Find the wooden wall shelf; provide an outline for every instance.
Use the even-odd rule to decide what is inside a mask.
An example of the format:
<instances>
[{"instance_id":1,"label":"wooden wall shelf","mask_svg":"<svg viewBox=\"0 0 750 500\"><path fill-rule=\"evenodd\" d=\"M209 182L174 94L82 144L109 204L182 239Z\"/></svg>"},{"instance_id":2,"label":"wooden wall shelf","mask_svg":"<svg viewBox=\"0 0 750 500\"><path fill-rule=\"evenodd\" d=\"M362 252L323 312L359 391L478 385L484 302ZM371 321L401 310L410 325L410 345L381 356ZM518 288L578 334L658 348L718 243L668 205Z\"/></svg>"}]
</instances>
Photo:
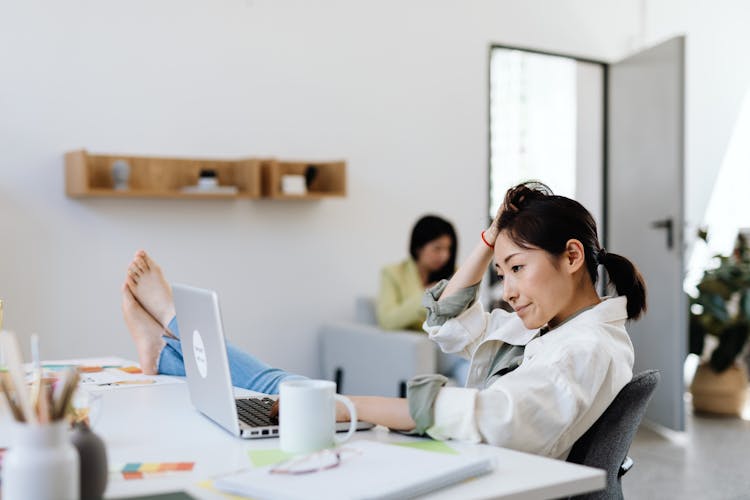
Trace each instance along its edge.
<instances>
[{"instance_id":1,"label":"wooden wall shelf","mask_svg":"<svg viewBox=\"0 0 750 500\"><path fill-rule=\"evenodd\" d=\"M263 190L264 196L274 199L320 199L330 197L346 197L346 163L342 161L336 162L323 162L279 161L273 160L263 164ZM305 195L284 194L281 189L281 178L285 175L304 175L309 167L315 167L317 171L314 179L308 187Z\"/></svg>"},{"instance_id":2,"label":"wooden wall shelf","mask_svg":"<svg viewBox=\"0 0 750 500\"><path fill-rule=\"evenodd\" d=\"M225 198L315 200L330 197L342 197L346 195L346 163L342 161L334 162L294 162L253 158L230 160L146 157L123 155L110 155L90 154L85 150L77 150L65 153L66 193L69 197L168 198L209 199ZM316 166L317 174L304 195L284 194L281 190L281 176L289 174L304 174L309 166ZM236 192L184 192L198 183L200 171L205 169L216 171L219 187L235 186ZM118 160L124 160L130 167L129 190L115 190L111 166Z\"/></svg>"}]
</instances>

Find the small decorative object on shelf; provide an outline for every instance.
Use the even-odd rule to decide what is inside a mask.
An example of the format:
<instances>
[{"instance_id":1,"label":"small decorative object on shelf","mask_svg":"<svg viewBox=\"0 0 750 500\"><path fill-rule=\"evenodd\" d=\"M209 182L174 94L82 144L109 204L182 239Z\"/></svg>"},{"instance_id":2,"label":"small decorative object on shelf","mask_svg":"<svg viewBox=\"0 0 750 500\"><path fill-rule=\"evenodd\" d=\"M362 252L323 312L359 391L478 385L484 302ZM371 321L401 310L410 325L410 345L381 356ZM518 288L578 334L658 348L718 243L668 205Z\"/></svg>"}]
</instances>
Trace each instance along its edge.
<instances>
[{"instance_id":1,"label":"small decorative object on shelf","mask_svg":"<svg viewBox=\"0 0 750 500\"><path fill-rule=\"evenodd\" d=\"M113 186L115 190L121 191L129 189L130 166L126 160L117 160L112 163L112 174Z\"/></svg>"},{"instance_id":2,"label":"small decorative object on shelf","mask_svg":"<svg viewBox=\"0 0 750 500\"><path fill-rule=\"evenodd\" d=\"M281 176L281 193L288 195L305 195L307 192L306 177L303 175L287 174Z\"/></svg>"},{"instance_id":3,"label":"small decorative object on shelf","mask_svg":"<svg viewBox=\"0 0 750 500\"><path fill-rule=\"evenodd\" d=\"M197 185L191 186L186 186L180 189L182 193L191 194L200 194L204 195L211 194L238 195L238 189L236 186L226 185L219 185L219 183L216 170L205 168L200 170Z\"/></svg>"},{"instance_id":4,"label":"small decorative object on shelf","mask_svg":"<svg viewBox=\"0 0 750 500\"><path fill-rule=\"evenodd\" d=\"M305 171L305 181L306 187L308 190L317 177L318 173L318 168L314 165L308 165Z\"/></svg>"},{"instance_id":5,"label":"small decorative object on shelf","mask_svg":"<svg viewBox=\"0 0 750 500\"><path fill-rule=\"evenodd\" d=\"M218 182L216 170L210 169L202 169L199 174L198 187L205 189L213 189L219 186Z\"/></svg>"},{"instance_id":6,"label":"small decorative object on shelf","mask_svg":"<svg viewBox=\"0 0 750 500\"><path fill-rule=\"evenodd\" d=\"M219 160L180 158L169 158L90 154L85 149L65 153L66 194L73 198L94 197L208 198L231 198L309 200L346 196L346 165L345 161L321 162L298 162L282 161L270 158L249 158L233 160ZM119 173L123 162L130 168L127 178ZM287 175L297 180L281 181ZM284 182L289 183L285 189Z\"/></svg>"}]
</instances>

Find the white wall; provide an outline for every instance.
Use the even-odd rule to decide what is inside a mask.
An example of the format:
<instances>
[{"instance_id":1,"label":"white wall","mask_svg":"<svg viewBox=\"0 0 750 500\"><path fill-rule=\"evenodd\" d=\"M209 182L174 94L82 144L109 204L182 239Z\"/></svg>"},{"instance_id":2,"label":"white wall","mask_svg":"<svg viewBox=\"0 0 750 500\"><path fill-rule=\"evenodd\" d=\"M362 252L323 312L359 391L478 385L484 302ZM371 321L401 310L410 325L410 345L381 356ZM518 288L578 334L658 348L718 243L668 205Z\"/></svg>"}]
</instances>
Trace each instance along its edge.
<instances>
[{"instance_id":1,"label":"white wall","mask_svg":"<svg viewBox=\"0 0 750 500\"><path fill-rule=\"evenodd\" d=\"M132 252L146 247L162 263L170 279L218 289L229 339L277 365L316 375L315 328L325 320L351 318L354 295L376 293L379 266L405 257L410 226L422 212L439 212L456 222L463 256L475 241L484 221L487 174L487 55L491 41L612 60L633 46L640 20L637 2L616 0L448 1L242 0L137 0L100 2L91 0L0 1L0 295L6 302L6 325L26 338L32 331L41 334L43 357L110 354L135 356L119 312L119 287ZM131 200L75 200L64 197L62 153L82 147L101 153L218 157L257 155L310 159L345 158L349 163L349 195L346 199L315 202Z\"/></svg>"}]
</instances>

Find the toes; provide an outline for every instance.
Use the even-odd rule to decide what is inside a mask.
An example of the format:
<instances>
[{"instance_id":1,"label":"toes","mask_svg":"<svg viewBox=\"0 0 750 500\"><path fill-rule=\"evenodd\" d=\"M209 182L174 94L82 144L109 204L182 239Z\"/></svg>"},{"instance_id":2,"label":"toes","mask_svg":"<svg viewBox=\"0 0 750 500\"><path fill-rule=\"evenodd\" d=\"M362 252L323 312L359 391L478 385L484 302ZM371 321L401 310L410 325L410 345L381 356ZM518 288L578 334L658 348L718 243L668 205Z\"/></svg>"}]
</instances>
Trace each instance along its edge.
<instances>
[{"instance_id":1,"label":"toes","mask_svg":"<svg viewBox=\"0 0 750 500\"><path fill-rule=\"evenodd\" d=\"M132 291L136 288L138 283L136 279L129 275L128 275L125 280L125 284L128 288L128 290L132 295Z\"/></svg>"},{"instance_id":2,"label":"toes","mask_svg":"<svg viewBox=\"0 0 750 500\"><path fill-rule=\"evenodd\" d=\"M153 259L144 251L142 255L142 257L148 269L154 268L158 267Z\"/></svg>"},{"instance_id":3,"label":"toes","mask_svg":"<svg viewBox=\"0 0 750 500\"><path fill-rule=\"evenodd\" d=\"M138 283L138 279L137 275L136 275L129 270L128 269L128 274L126 277L126 282L130 287L134 289L136 288Z\"/></svg>"},{"instance_id":4,"label":"toes","mask_svg":"<svg viewBox=\"0 0 750 500\"><path fill-rule=\"evenodd\" d=\"M131 263L131 267L138 272L139 275L145 273L147 270L147 266L145 262L142 258L137 258Z\"/></svg>"},{"instance_id":5,"label":"toes","mask_svg":"<svg viewBox=\"0 0 750 500\"><path fill-rule=\"evenodd\" d=\"M128 275L136 279L138 279L143 272L142 271L139 266L134 263L136 262L133 262L128 268Z\"/></svg>"}]
</instances>

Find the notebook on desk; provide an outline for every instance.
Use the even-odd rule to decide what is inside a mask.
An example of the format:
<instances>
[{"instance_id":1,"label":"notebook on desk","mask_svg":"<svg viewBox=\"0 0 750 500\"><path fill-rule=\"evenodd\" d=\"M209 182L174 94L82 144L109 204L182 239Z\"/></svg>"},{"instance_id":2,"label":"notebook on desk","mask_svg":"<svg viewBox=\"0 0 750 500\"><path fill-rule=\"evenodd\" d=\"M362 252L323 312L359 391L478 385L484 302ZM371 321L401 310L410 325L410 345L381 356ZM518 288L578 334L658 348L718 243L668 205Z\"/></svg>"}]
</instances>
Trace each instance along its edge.
<instances>
[{"instance_id":1,"label":"notebook on desk","mask_svg":"<svg viewBox=\"0 0 750 500\"><path fill-rule=\"evenodd\" d=\"M346 443L340 449L350 451L336 466L302 474L286 474L272 473L280 467L275 465L252 469L220 477L214 481L214 486L221 491L250 497L258 500L271 499L305 500L323 498L328 500L375 499L381 500L402 499L423 495L492 471L494 467L494 458L486 456L445 454L365 440Z\"/></svg>"},{"instance_id":2,"label":"notebook on desk","mask_svg":"<svg viewBox=\"0 0 750 500\"><path fill-rule=\"evenodd\" d=\"M184 285L174 284L172 288L181 341L186 377L192 404L199 411L232 434L242 438L256 438L277 437L279 431L278 422L270 417L269 412L277 396L251 392L241 397L235 397L232 385L217 292ZM350 427L348 422L337 423L337 431L347 431ZM358 431L374 427L370 423L358 422Z\"/></svg>"}]
</instances>

